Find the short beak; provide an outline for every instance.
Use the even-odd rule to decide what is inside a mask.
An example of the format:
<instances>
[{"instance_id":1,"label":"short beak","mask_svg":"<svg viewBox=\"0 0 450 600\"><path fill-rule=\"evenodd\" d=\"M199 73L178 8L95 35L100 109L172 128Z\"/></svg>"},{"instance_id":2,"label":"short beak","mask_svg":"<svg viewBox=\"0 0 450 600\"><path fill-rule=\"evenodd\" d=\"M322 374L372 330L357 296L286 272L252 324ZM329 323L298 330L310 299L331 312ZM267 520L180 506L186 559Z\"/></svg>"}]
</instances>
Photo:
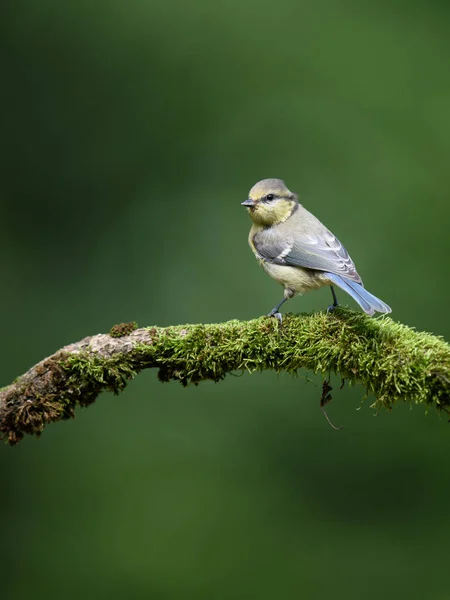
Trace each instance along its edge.
<instances>
[{"instance_id":1,"label":"short beak","mask_svg":"<svg viewBox=\"0 0 450 600\"><path fill-rule=\"evenodd\" d=\"M253 200L249 198L240 204L243 206L250 207L251 207L255 206L256 202Z\"/></svg>"}]
</instances>

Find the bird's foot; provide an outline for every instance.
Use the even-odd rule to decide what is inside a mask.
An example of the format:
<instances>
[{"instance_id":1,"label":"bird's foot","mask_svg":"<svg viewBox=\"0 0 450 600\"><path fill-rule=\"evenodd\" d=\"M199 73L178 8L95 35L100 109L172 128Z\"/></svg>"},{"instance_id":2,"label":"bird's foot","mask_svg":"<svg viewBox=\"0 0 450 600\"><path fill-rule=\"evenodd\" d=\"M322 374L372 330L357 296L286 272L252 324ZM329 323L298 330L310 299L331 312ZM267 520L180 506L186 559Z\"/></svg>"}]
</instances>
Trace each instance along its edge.
<instances>
[{"instance_id":1,"label":"bird's foot","mask_svg":"<svg viewBox=\"0 0 450 600\"><path fill-rule=\"evenodd\" d=\"M332 305L328 306L327 311L327 313L330 313L334 311L339 305L333 303Z\"/></svg>"},{"instance_id":2,"label":"bird's foot","mask_svg":"<svg viewBox=\"0 0 450 600\"><path fill-rule=\"evenodd\" d=\"M266 316L271 317L275 317L279 322L281 326L282 324L283 318L281 313L278 310L274 309Z\"/></svg>"}]
</instances>

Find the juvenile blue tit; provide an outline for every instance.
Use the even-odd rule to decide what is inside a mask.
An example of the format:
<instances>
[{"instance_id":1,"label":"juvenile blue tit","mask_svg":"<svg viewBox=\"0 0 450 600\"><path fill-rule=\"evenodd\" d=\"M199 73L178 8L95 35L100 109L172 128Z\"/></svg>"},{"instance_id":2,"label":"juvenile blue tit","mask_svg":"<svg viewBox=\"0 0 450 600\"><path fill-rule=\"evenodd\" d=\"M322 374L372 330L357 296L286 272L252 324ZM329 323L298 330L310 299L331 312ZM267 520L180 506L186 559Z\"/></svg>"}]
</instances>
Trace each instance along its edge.
<instances>
[{"instance_id":1,"label":"juvenile blue tit","mask_svg":"<svg viewBox=\"0 0 450 600\"><path fill-rule=\"evenodd\" d=\"M294 296L325 286L330 286L333 299L330 311L338 305L336 294L333 286L338 286L352 297L368 315L376 313L390 313L392 308L366 290L350 256L338 239L315 217L299 203L297 195L291 192L281 179L265 179L255 184L250 191L248 199L241 203L247 208L253 222L249 236L249 245L265 271L284 287L284 298L269 314L281 320L279 310L283 303Z\"/></svg>"}]
</instances>

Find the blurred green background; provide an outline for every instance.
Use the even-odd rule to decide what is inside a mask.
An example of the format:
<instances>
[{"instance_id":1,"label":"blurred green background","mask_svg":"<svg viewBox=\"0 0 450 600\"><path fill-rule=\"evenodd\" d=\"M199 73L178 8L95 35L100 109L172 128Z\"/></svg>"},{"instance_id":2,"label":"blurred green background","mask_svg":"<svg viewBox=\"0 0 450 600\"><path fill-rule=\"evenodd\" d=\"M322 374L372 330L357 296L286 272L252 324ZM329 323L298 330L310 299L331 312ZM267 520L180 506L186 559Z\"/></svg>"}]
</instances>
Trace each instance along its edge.
<instances>
[{"instance_id":1,"label":"blurred green background","mask_svg":"<svg viewBox=\"0 0 450 600\"><path fill-rule=\"evenodd\" d=\"M250 220L240 203L256 180L280 176L347 246L368 288L392 306L395 320L450 338L448 259L450 120L450 7L444 2L293 0L77 2L17 0L2 4L1 97L1 259L2 385L65 344L131 319L144 326L246 319L266 313L281 297L282 290L262 272L246 244ZM262 373L189 388L157 382L155 372L143 372L120 397L105 395L71 421L48 427L41 438L25 439L17 448L1 447L2 598L214 599L245 598L447 599L450 545L448 452L450 431L445 418L404 407L375 416L367 401L359 411L362 388L335 390L329 417L346 428L336 434L319 411L320 381ZM293 300L286 309L295 312L326 308L331 297L326 289Z\"/></svg>"}]
</instances>

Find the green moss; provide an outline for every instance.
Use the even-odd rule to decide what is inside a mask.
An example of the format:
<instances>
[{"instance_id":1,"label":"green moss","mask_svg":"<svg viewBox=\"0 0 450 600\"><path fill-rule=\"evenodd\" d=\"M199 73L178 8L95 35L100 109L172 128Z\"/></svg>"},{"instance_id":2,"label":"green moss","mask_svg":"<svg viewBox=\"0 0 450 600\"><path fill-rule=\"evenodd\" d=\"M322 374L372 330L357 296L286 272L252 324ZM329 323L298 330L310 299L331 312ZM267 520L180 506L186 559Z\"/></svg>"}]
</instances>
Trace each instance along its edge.
<instances>
[{"instance_id":1,"label":"green moss","mask_svg":"<svg viewBox=\"0 0 450 600\"><path fill-rule=\"evenodd\" d=\"M62 351L56 355L47 359L35 369L37 379L28 382L25 378L18 378L19 385L13 386L7 395L6 408L2 412L0 421L1 425L0 430L2 437L7 436L9 443L13 445L22 439L24 434L34 434L39 436L47 423L67 419L74 416L74 403L66 399L65 394L60 392L64 389L64 375L60 362L65 355Z\"/></svg>"},{"instance_id":2,"label":"green moss","mask_svg":"<svg viewBox=\"0 0 450 600\"><path fill-rule=\"evenodd\" d=\"M133 322L117 324L113 326L110 330L109 335L116 338L123 337L129 334L138 328L136 321Z\"/></svg>"},{"instance_id":3,"label":"green moss","mask_svg":"<svg viewBox=\"0 0 450 600\"><path fill-rule=\"evenodd\" d=\"M154 351L158 357L160 381L178 380L184 385L208 379L219 381L228 373L238 370L254 371L270 369L295 373L302 368L326 375L331 370L350 382L363 384L367 394L375 396L374 406L389 408L397 401L434 405L438 408L448 408L450 403L450 346L440 338L426 333L419 333L386 317L376 319L342 308L330 314L322 313L298 316L286 315L282 326L274 319L262 318L244 323L235 320L219 325L201 325L166 328Z\"/></svg>"},{"instance_id":4,"label":"green moss","mask_svg":"<svg viewBox=\"0 0 450 600\"><path fill-rule=\"evenodd\" d=\"M71 389L73 394L77 396L77 402L81 405L86 405L92 402L101 390L111 391L116 394L124 389L128 381L136 375L137 371L133 366L132 356L130 355L126 361L121 354L109 359L104 358L97 354L80 353L78 354L69 356L61 365L67 374L67 384Z\"/></svg>"},{"instance_id":5,"label":"green moss","mask_svg":"<svg viewBox=\"0 0 450 600\"><path fill-rule=\"evenodd\" d=\"M30 381L25 374L14 384L0 392L3 408L0 415L0 430L13 443L17 443L25 433L40 434L47 423L72 417L77 405L88 406L103 389L118 394L141 369L156 367L160 381L176 380L185 386L206 380L221 381L228 373L262 371L267 369L295 374L301 369L323 374L326 380L331 370L351 384L361 383L367 396L375 396L374 407L391 409L396 402L409 402L448 411L450 407L450 346L439 337L415 331L386 317L376 319L340 307L330 314L286 315L281 326L276 319L263 317L247 322L234 321L210 325L189 325L147 329L148 343L137 342L107 358L88 350L75 353L60 352L43 362L35 371L35 375Z\"/></svg>"}]
</instances>

